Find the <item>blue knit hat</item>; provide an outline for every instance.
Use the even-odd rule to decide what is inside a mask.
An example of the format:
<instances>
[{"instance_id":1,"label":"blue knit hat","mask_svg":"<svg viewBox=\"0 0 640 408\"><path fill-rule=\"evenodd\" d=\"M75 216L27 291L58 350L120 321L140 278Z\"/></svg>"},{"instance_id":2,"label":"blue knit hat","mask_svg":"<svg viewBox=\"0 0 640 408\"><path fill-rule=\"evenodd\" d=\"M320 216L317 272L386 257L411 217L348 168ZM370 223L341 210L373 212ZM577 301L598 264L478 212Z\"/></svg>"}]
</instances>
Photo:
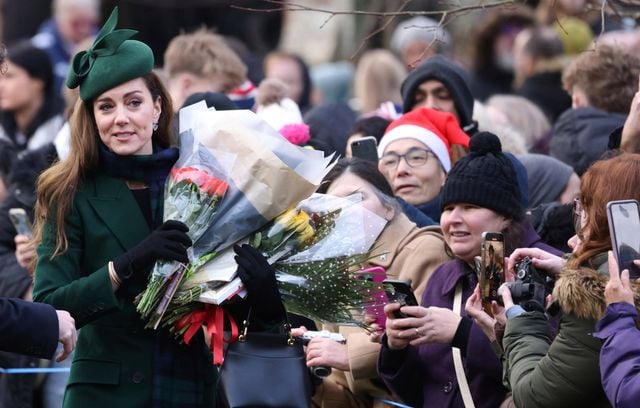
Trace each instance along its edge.
<instances>
[{"instance_id":1,"label":"blue knit hat","mask_svg":"<svg viewBox=\"0 0 640 408\"><path fill-rule=\"evenodd\" d=\"M139 41L130 40L138 31L125 29L115 30L118 18L118 8L116 7L109 18L100 31L91 47L85 51L80 52L74 56L67 79L66 84L71 89L80 86L80 98L84 101L89 101L106 91L130 80L147 75L152 71L154 63L153 53L149 46Z\"/></svg>"}]
</instances>

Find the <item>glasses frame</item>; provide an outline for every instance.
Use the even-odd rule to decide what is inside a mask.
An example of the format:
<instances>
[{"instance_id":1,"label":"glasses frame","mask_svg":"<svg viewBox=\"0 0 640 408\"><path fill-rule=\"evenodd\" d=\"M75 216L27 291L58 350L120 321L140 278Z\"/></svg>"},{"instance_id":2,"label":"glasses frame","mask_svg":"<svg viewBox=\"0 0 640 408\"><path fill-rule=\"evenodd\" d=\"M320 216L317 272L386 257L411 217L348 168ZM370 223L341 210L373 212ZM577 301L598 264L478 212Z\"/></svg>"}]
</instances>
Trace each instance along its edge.
<instances>
[{"instance_id":1,"label":"glasses frame","mask_svg":"<svg viewBox=\"0 0 640 408\"><path fill-rule=\"evenodd\" d=\"M406 153L401 155L396 153L392 153L386 154L380 157L379 161L382 165L384 169L389 170L395 170L399 165L401 160L404 159L408 166L412 168L418 168L426 165L429 161L428 157L430 155L437 159L437 158L431 149L416 147L411 147ZM415 166L410 163L407 159L408 155L416 151L423 151L427 153L427 158L423 164ZM391 167L387 165L383 162L385 156L396 156L398 159L397 163Z\"/></svg>"}]
</instances>

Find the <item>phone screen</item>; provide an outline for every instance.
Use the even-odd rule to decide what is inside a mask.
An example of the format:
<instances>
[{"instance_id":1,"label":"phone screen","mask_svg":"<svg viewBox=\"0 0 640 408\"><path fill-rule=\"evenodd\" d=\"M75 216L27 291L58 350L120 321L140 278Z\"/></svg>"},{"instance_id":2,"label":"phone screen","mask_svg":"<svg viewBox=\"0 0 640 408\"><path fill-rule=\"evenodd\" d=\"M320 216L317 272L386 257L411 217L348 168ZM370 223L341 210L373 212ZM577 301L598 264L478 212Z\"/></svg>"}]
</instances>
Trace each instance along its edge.
<instances>
[{"instance_id":1,"label":"phone screen","mask_svg":"<svg viewBox=\"0 0 640 408\"><path fill-rule=\"evenodd\" d=\"M377 163L378 161L377 147L377 143L376 139L372 136L368 136L360 139L355 140L351 142L351 146L352 156Z\"/></svg>"},{"instance_id":2,"label":"phone screen","mask_svg":"<svg viewBox=\"0 0 640 408\"><path fill-rule=\"evenodd\" d=\"M417 300L409 283L404 281L392 280L385 280L383 283L386 295L388 299L389 303L398 303L402 306L418 306ZM397 310L396 315L397 318L404 318L409 317Z\"/></svg>"},{"instance_id":3,"label":"phone screen","mask_svg":"<svg viewBox=\"0 0 640 408\"><path fill-rule=\"evenodd\" d=\"M628 268L631 278L636 278L640 277L640 268L636 267L632 260L640 259L640 210L638 202L634 200L612 201L607 206L608 210L609 224L612 241L612 247L618 263L620 271Z\"/></svg>"},{"instance_id":4,"label":"phone screen","mask_svg":"<svg viewBox=\"0 0 640 408\"><path fill-rule=\"evenodd\" d=\"M21 208L11 208L9 211L9 217L16 230L17 234L21 235L25 235L32 238L32 231L30 222L28 217L25 211Z\"/></svg>"},{"instance_id":5,"label":"phone screen","mask_svg":"<svg viewBox=\"0 0 640 408\"><path fill-rule=\"evenodd\" d=\"M498 290L504 281L504 239L502 233L496 232L483 232L481 263L481 268L479 276L479 281L483 307L487 313L491 314L491 302L498 299Z\"/></svg>"}]
</instances>

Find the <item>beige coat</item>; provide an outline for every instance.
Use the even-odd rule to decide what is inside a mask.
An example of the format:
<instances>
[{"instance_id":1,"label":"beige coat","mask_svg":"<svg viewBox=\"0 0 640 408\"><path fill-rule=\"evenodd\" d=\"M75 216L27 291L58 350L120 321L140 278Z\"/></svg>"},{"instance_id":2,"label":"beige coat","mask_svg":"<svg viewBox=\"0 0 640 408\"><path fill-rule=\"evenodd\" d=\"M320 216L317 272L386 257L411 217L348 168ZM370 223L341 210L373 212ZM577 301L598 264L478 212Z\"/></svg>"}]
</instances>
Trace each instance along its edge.
<instances>
[{"instance_id":1,"label":"beige coat","mask_svg":"<svg viewBox=\"0 0 640 408\"><path fill-rule=\"evenodd\" d=\"M411 280L417 299L420 300L430 275L438 266L451 258L445 254L445 244L439 227L431 227L419 228L402 213L388 224L376 242L377 252L383 255L369 261L371 266L381 266L385 268L389 278ZM313 400L315 407L363 407L376 406L371 397L392 398L377 376L376 363L380 345L369 340L368 334L361 329L351 326L325 327L324 329L341 332L347 339L347 343L350 371L345 372L334 369L330 377L324 379L323 384L317 388Z\"/></svg>"}]
</instances>

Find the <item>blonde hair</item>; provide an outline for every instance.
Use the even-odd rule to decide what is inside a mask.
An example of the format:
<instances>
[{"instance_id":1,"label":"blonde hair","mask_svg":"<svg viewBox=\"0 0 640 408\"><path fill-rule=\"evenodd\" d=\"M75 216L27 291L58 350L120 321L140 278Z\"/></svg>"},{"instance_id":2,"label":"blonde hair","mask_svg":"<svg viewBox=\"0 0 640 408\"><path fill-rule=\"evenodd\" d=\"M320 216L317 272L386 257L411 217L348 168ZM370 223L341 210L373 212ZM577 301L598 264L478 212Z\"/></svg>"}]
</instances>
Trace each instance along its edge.
<instances>
[{"instance_id":1,"label":"blonde hair","mask_svg":"<svg viewBox=\"0 0 640 408\"><path fill-rule=\"evenodd\" d=\"M531 148L551 130L551 124L541 109L532 102L522 96L512 95L494 95L487 100L486 105L487 107L496 109L502 113L506 118L510 126L518 130L524 137L527 150Z\"/></svg>"},{"instance_id":2,"label":"blonde hair","mask_svg":"<svg viewBox=\"0 0 640 408\"><path fill-rule=\"evenodd\" d=\"M71 146L69 156L64 160L58 162L41 174L37 183L37 200L35 210L35 243L41 242L44 225L48 219L52 219L55 230L55 249L52 257L65 252L68 248L68 242L65 230L65 217L70 211L73 204L73 199L80 183L87 175L96 170L99 160L99 137L92 109L92 101L77 100L70 121ZM152 73L142 78L150 92L153 99L160 98L161 104L161 114L158 121L158 128L153 135L153 139L157 145L164 148L170 145L170 133L173 111L169 95L156 75Z\"/></svg>"},{"instance_id":3,"label":"blonde hair","mask_svg":"<svg viewBox=\"0 0 640 408\"><path fill-rule=\"evenodd\" d=\"M188 73L200 78L206 78L219 75L223 81L223 92L229 92L240 85L246 80L247 68L240 58L226 43L223 37L202 28L192 33L178 35L171 40L164 54L164 70L170 79L181 73Z\"/></svg>"},{"instance_id":4,"label":"blonde hair","mask_svg":"<svg viewBox=\"0 0 640 408\"><path fill-rule=\"evenodd\" d=\"M354 79L354 95L360 104L360 111L364 113L372 111L378 108L381 103L388 101L401 105L402 99L400 92L401 85L407 74L406 68L404 66L393 53L384 49L377 49L366 52L361 58L357 66Z\"/></svg>"}]
</instances>

